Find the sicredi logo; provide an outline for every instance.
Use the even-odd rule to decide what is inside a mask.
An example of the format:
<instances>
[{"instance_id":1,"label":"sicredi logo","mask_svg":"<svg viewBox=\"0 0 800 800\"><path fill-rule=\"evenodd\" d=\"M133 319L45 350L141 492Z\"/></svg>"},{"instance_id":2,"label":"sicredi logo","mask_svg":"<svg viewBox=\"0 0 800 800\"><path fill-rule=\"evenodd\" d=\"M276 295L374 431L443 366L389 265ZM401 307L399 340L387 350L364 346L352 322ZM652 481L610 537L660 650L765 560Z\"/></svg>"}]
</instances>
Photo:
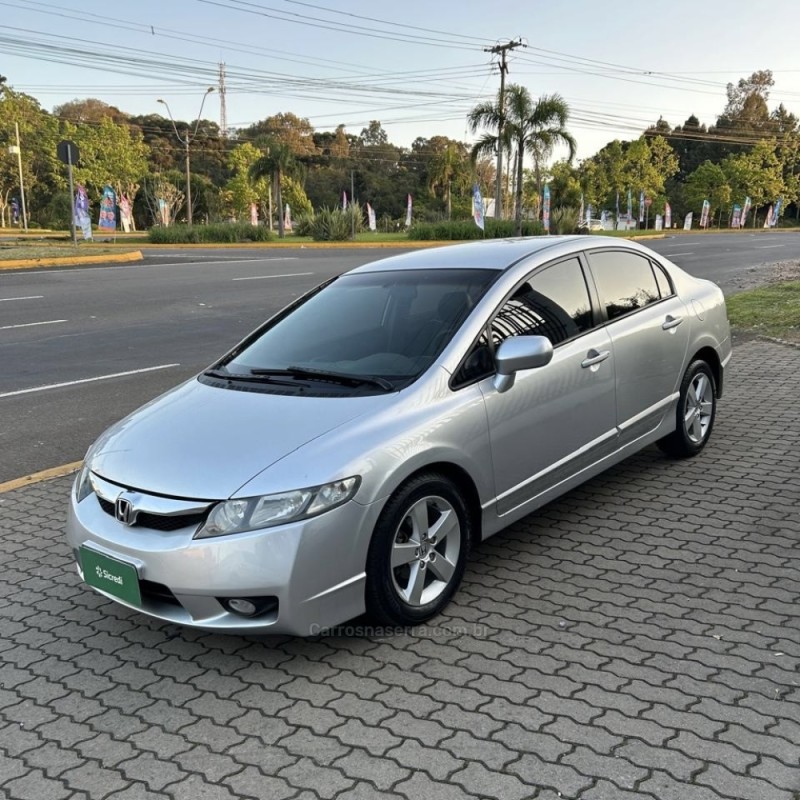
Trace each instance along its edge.
<instances>
[{"instance_id":1,"label":"sicredi logo","mask_svg":"<svg viewBox=\"0 0 800 800\"><path fill-rule=\"evenodd\" d=\"M123 585L123 577L115 575L102 568L98 565L95 569L97 576L102 579L109 580L119 585Z\"/></svg>"}]
</instances>

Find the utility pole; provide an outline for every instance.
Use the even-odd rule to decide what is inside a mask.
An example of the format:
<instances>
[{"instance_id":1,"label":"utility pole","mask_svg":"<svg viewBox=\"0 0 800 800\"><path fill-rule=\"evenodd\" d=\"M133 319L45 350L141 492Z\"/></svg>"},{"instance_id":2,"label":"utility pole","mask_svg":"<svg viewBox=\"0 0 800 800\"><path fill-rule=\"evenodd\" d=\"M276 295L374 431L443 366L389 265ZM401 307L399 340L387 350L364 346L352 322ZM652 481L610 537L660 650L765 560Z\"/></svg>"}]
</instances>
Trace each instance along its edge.
<instances>
[{"instance_id":1,"label":"utility pole","mask_svg":"<svg viewBox=\"0 0 800 800\"><path fill-rule=\"evenodd\" d=\"M25 196L23 177L21 150L19 129L19 125L15 121L16 146L9 146L9 154L17 156L18 163L22 218L24 231L28 232L26 203Z\"/></svg>"},{"instance_id":2,"label":"utility pole","mask_svg":"<svg viewBox=\"0 0 800 800\"><path fill-rule=\"evenodd\" d=\"M508 51L524 45L521 38L517 39L501 45L496 45L489 48L484 48L484 51L500 55L500 78L499 109L498 142L495 209L495 219L500 219L502 215L502 180L503 158L502 136L504 117L504 102L505 76L508 70L506 55Z\"/></svg>"},{"instance_id":3,"label":"utility pole","mask_svg":"<svg viewBox=\"0 0 800 800\"><path fill-rule=\"evenodd\" d=\"M159 98L157 102L163 104L167 109L176 136L180 143L184 145L185 149L186 189L187 217L187 221L190 226L193 222L191 190L190 155L190 143L196 137L200 123L203 109L206 98L210 93L214 91L214 87L208 87L202 101L193 133L188 126L185 138L180 135L169 107L165 100Z\"/></svg>"},{"instance_id":4,"label":"utility pole","mask_svg":"<svg viewBox=\"0 0 800 800\"><path fill-rule=\"evenodd\" d=\"M219 85L218 89L220 97L220 132L222 137L227 137L228 132L227 123L226 95L225 74L225 63L221 62L219 65Z\"/></svg>"}]
</instances>

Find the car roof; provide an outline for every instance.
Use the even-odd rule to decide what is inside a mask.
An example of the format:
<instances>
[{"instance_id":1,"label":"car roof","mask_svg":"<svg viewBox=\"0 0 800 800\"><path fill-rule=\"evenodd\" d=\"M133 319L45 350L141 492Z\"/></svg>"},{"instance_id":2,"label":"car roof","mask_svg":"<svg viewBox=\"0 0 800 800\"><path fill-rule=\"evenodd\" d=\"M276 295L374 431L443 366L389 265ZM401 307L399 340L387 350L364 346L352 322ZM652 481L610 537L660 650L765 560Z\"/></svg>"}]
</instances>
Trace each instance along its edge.
<instances>
[{"instance_id":1,"label":"car roof","mask_svg":"<svg viewBox=\"0 0 800 800\"><path fill-rule=\"evenodd\" d=\"M623 240L611 240L607 237L580 235L543 236L509 239L492 239L454 245L425 248L375 261L352 270L349 274L385 271L421 269L484 269L504 271L521 260L540 253L546 258L564 255L598 245L631 246L630 242Z\"/></svg>"}]
</instances>

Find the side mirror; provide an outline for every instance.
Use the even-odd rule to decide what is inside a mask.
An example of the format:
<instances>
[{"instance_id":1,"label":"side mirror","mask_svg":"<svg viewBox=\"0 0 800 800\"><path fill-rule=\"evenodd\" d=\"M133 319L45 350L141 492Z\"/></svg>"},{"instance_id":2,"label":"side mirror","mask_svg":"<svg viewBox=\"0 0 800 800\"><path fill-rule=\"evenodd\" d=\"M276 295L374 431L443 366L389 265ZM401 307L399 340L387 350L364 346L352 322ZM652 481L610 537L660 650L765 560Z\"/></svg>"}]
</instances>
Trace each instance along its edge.
<instances>
[{"instance_id":1,"label":"side mirror","mask_svg":"<svg viewBox=\"0 0 800 800\"><path fill-rule=\"evenodd\" d=\"M514 384L517 371L543 367L551 361L553 354L552 342L546 337L538 335L521 335L504 340L497 351L495 358L497 372L494 381L494 385L499 394L508 391Z\"/></svg>"}]
</instances>

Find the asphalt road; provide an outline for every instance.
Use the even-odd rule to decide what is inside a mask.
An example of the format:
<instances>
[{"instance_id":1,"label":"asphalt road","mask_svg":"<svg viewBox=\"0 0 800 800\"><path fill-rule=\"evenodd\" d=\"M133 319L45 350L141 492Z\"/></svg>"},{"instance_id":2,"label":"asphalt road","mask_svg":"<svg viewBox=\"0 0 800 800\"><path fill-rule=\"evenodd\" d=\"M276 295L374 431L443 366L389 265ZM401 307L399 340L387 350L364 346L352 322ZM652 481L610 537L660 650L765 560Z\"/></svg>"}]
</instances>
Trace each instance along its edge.
<instances>
[{"instance_id":1,"label":"asphalt road","mask_svg":"<svg viewBox=\"0 0 800 800\"><path fill-rule=\"evenodd\" d=\"M296 249L264 250L149 250L141 264L0 272L0 482L81 459L90 443L107 426L155 396L202 369L270 315L304 291L339 272L399 252L391 249ZM648 245L695 275L717 281L726 291L740 284L742 277L771 261L800 259L800 234L759 233L690 235L650 241Z\"/></svg>"}]
</instances>

